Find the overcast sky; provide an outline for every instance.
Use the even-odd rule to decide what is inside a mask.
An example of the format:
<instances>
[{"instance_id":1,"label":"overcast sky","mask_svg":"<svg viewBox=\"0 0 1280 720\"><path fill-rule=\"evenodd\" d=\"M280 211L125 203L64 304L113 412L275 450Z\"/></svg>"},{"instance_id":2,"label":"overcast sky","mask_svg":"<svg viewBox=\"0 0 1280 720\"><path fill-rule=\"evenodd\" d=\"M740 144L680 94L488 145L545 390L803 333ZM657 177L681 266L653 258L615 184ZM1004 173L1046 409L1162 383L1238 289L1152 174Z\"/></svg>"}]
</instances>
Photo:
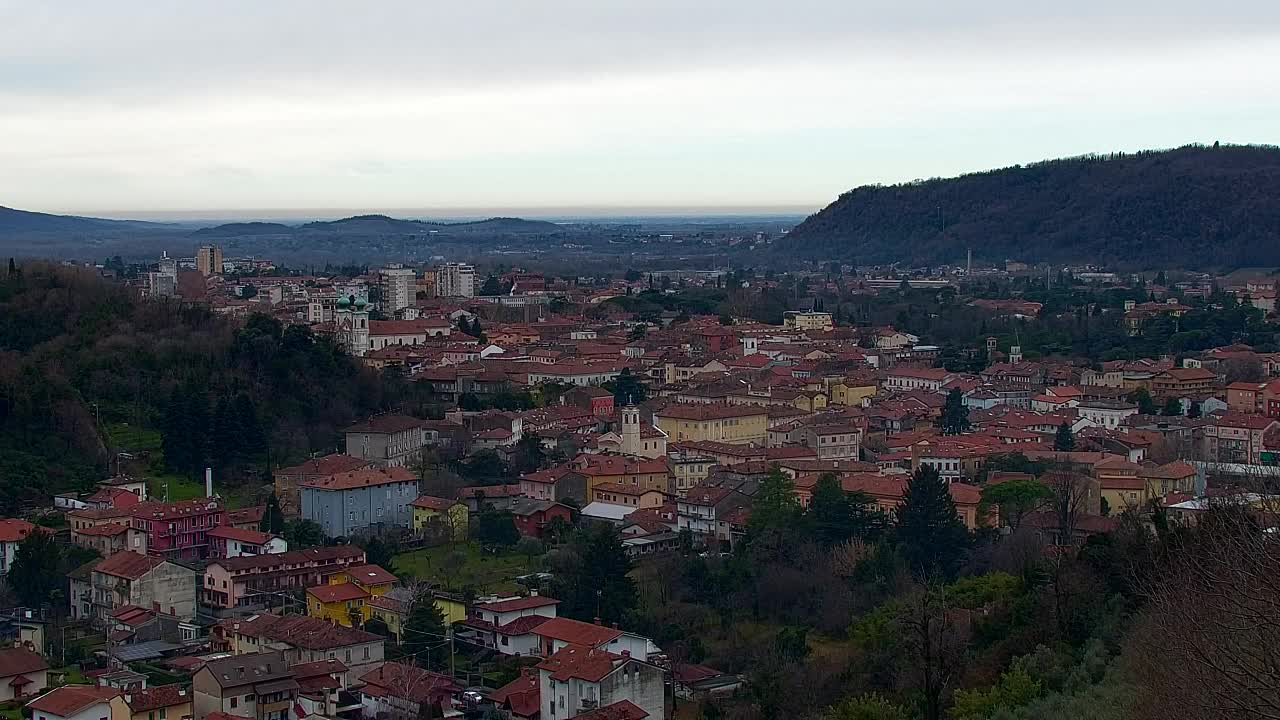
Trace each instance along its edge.
<instances>
[{"instance_id":1,"label":"overcast sky","mask_svg":"<svg viewBox=\"0 0 1280 720\"><path fill-rule=\"evenodd\" d=\"M73 1L0 0L0 205L55 212L310 208L574 208L639 206L820 207L854 185L948 175L1058 156L1206 142L1280 143L1280 2L1083 0L1073 2L878 0L421 0L401 2Z\"/></svg>"}]
</instances>

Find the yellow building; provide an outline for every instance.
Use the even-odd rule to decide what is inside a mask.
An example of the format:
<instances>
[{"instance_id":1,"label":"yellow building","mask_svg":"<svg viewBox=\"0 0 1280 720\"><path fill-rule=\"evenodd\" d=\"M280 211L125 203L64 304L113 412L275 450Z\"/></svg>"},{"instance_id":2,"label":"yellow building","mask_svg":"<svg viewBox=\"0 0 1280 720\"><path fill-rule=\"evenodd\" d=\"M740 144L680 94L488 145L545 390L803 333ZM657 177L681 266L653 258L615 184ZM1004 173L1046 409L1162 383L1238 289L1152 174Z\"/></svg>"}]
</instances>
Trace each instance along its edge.
<instances>
[{"instance_id":1,"label":"yellow building","mask_svg":"<svg viewBox=\"0 0 1280 720\"><path fill-rule=\"evenodd\" d=\"M809 330L830 331L834 326L832 313L819 312L787 311L784 315L784 325L788 329L805 331Z\"/></svg>"},{"instance_id":2,"label":"yellow building","mask_svg":"<svg viewBox=\"0 0 1280 720\"><path fill-rule=\"evenodd\" d=\"M418 498L412 503L413 511L413 530L418 531L435 526L443 526L443 531L457 541L465 541L468 535L469 514L466 505L458 501L425 495Z\"/></svg>"},{"instance_id":3,"label":"yellow building","mask_svg":"<svg viewBox=\"0 0 1280 720\"><path fill-rule=\"evenodd\" d=\"M858 407L864 405L864 400L874 397L877 393L877 387L875 381L865 380L854 380L845 378L833 381L829 387L830 398L831 404Z\"/></svg>"},{"instance_id":4,"label":"yellow building","mask_svg":"<svg viewBox=\"0 0 1280 720\"><path fill-rule=\"evenodd\" d=\"M308 614L313 617L331 621L348 627L368 621L371 611L368 602L371 598L387 594L393 587L398 578L377 565L361 565L348 567L329 577L329 584L311 588L306 591ZM352 622L357 615L360 620Z\"/></svg>"},{"instance_id":5,"label":"yellow building","mask_svg":"<svg viewBox=\"0 0 1280 720\"><path fill-rule=\"evenodd\" d=\"M734 444L753 444L764 445L767 439L768 421L767 410L762 407L749 405L691 404L673 404L654 413L655 424L668 435L669 440L675 442L710 441Z\"/></svg>"},{"instance_id":6,"label":"yellow building","mask_svg":"<svg viewBox=\"0 0 1280 720\"><path fill-rule=\"evenodd\" d=\"M573 470L585 478L585 496L592 499L596 487L602 484L620 484L643 490L651 490L666 494L674 494L672 475L665 459L648 458L609 454L589 454L585 453L578 456L573 462Z\"/></svg>"},{"instance_id":7,"label":"yellow building","mask_svg":"<svg viewBox=\"0 0 1280 720\"><path fill-rule=\"evenodd\" d=\"M370 598L366 603L371 618L377 618L385 624L389 632L399 641L402 636L402 630L412 609L413 601L409 588L396 588L385 594ZM467 616L465 603L459 598L436 595L432 601L440 611L447 625L465 620Z\"/></svg>"},{"instance_id":8,"label":"yellow building","mask_svg":"<svg viewBox=\"0 0 1280 720\"><path fill-rule=\"evenodd\" d=\"M824 409L828 406L828 398L823 392L806 390L800 392L792 402L792 405L798 409L810 412L815 412Z\"/></svg>"}]
</instances>

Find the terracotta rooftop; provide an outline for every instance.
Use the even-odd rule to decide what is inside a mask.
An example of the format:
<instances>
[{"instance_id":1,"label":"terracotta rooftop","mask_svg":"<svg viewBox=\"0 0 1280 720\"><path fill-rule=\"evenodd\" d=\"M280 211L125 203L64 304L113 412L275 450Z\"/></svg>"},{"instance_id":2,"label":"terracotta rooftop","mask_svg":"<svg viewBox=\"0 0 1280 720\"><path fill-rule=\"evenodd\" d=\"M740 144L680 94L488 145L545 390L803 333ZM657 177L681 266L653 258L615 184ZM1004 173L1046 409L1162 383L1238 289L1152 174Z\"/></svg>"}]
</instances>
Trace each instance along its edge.
<instances>
[{"instance_id":1,"label":"terracotta rooftop","mask_svg":"<svg viewBox=\"0 0 1280 720\"><path fill-rule=\"evenodd\" d=\"M614 671L616 662L623 660L623 656L595 648L589 645L573 643L562 648L540 662L536 667L541 670L548 670L553 680L564 682L574 679L590 682L598 682ZM542 628L546 628L550 623L544 623L537 633L542 636Z\"/></svg>"},{"instance_id":2,"label":"terracotta rooftop","mask_svg":"<svg viewBox=\"0 0 1280 720\"><path fill-rule=\"evenodd\" d=\"M334 490L339 491L397 483L414 482L417 478L412 471L402 467L390 467L383 469L367 468L316 478L311 478L303 481L301 486L327 490Z\"/></svg>"},{"instance_id":3,"label":"terracotta rooftop","mask_svg":"<svg viewBox=\"0 0 1280 720\"><path fill-rule=\"evenodd\" d=\"M166 561L160 558L126 551L114 554L104 559L95 566L94 571L113 576L132 580L136 580Z\"/></svg>"},{"instance_id":4,"label":"terracotta rooftop","mask_svg":"<svg viewBox=\"0 0 1280 720\"><path fill-rule=\"evenodd\" d=\"M38 712L67 718L94 704L107 701L124 693L117 688L86 685L67 685L53 690L28 703L26 707Z\"/></svg>"},{"instance_id":5,"label":"terracotta rooftop","mask_svg":"<svg viewBox=\"0 0 1280 720\"><path fill-rule=\"evenodd\" d=\"M594 647L611 641L622 635L622 631L617 629L574 620L569 618L557 617L539 627L537 634L543 637L564 642L575 645Z\"/></svg>"},{"instance_id":6,"label":"terracotta rooftop","mask_svg":"<svg viewBox=\"0 0 1280 720\"><path fill-rule=\"evenodd\" d=\"M477 604L475 608L497 613L505 613L559 604L560 600L544 596L534 596L515 598L493 602Z\"/></svg>"},{"instance_id":7,"label":"terracotta rooftop","mask_svg":"<svg viewBox=\"0 0 1280 720\"><path fill-rule=\"evenodd\" d=\"M317 586L307 589L306 593L323 603L347 602L352 600L368 598L369 594L353 583L343 583Z\"/></svg>"},{"instance_id":8,"label":"terracotta rooftop","mask_svg":"<svg viewBox=\"0 0 1280 720\"><path fill-rule=\"evenodd\" d=\"M401 415L379 415L371 417L364 422L355 424L345 429L345 433L363 433L382 434L403 432L423 427L423 421L409 416Z\"/></svg>"}]
</instances>

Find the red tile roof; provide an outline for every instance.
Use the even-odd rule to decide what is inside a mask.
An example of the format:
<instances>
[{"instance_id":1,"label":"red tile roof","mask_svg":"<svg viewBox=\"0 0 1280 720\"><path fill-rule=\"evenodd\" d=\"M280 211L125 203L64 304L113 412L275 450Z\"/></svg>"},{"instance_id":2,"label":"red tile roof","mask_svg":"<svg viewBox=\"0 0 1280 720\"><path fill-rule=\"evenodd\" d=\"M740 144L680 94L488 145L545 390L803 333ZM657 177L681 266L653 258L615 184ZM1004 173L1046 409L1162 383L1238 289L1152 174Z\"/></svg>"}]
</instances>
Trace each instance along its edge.
<instances>
[{"instance_id":1,"label":"red tile roof","mask_svg":"<svg viewBox=\"0 0 1280 720\"><path fill-rule=\"evenodd\" d=\"M191 702L193 694L180 683L150 687L142 690L135 690L126 695L126 703L133 713L145 712L163 708L167 708Z\"/></svg>"},{"instance_id":2,"label":"red tile roof","mask_svg":"<svg viewBox=\"0 0 1280 720\"><path fill-rule=\"evenodd\" d=\"M347 567L344 571L350 580L365 585L374 585L394 583L399 579L393 574L376 564L364 564Z\"/></svg>"},{"instance_id":3,"label":"red tile roof","mask_svg":"<svg viewBox=\"0 0 1280 720\"><path fill-rule=\"evenodd\" d=\"M564 682L575 679L591 682L598 682L614 671L616 662L623 660L623 656L582 644L569 644L559 650L539 663L536 667L541 670L548 670L553 680Z\"/></svg>"},{"instance_id":4,"label":"red tile roof","mask_svg":"<svg viewBox=\"0 0 1280 720\"><path fill-rule=\"evenodd\" d=\"M574 716L575 720L645 720L650 714L629 700L623 700Z\"/></svg>"},{"instance_id":5,"label":"red tile roof","mask_svg":"<svg viewBox=\"0 0 1280 720\"><path fill-rule=\"evenodd\" d=\"M622 635L620 630L561 617L557 617L539 627L536 633L543 637L564 642L571 644L592 647L607 643Z\"/></svg>"},{"instance_id":6,"label":"red tile roof","mask_svg":"<svg viewBox=\"0 0 1280 720\"><path fill-rule=\"evenodd\" d=\"M540 711L540 689L538 673L529 668L521 668L519 677L491 693L490 698L497 706L509 709L514 715L527 718L537 715Z\"/></svg>"},{"instance_id":7,"label":"red tile roof","mask_svg":"<svg viewBox=\"0 0 1280 720\"><path fill-rule=\"evenodd\" d=\"M161 558L126 551L122 551L106 558L97 564L93 571L132 580L136 580L164 562Z\"/></svg>"},{"instance_id":8,"label":"red tile roof","mask_svg":"<svg viewBox=\"0 0 1280 720\"><path fill-rule=\"evenodd\" d=\"M344 472L350 472L370 464L365 460L342 454L332 454L308 460L299 465L274 470L275 475L287 475L326 476Z\"/></svg>"},{"instance_id":9,"label":"red tile roof","mask_svg":"<svg viewBox=\"0 0 1280 720\"><path fill-rule=\"evenodd\" d=\"M61 717L68 717L96 703L108 701L124 692L116 688L85 685L69 685L52 690L28 703L27 707L33 710Z\"/></svg>"},{"instance_id":10,"label":"red tile roof","mask_svg":"<svg viewBox=\"0 0 1280 720\"><path fill-rule=\"evenodd\" d=\"M263 614L239 622L239 633L251 636L286 642L293 646L310 650L329 650L346 646L381 641L381 636L303 615L278 616L269 614Z\"/></svg>"},{"instance_id":11,"label":"red tile roof","mask_svg":"<svg viewBox=\"0 0 1280 720\"><path fill-rule=\"evenodd\" d=\"M249 544L260 545L270 541L274 536L270 534L254 530L242 529L229 526L219 526L208 531L208 536L211 537L223 538Z\"/></svg>"},{"instance_id":12,"label":"red tile roof","mask_svg":"<svg viewBox=\"0 0 1280 720\"><path fill-rule=\"evenodd\" d=\"M38 672L49 668L48 664L41 656L30 650L18 647L0 649L0 678L6 678L22 674Z\"/></svg>"},{"instance_id":13,"label":"red tile roof","mask_svg":"<svg viewBox=\"0 0 1280 720\"><path fill-rule=\"evenodd\" d=\"M678 403L670 405L654 413L655 417L664 417L676 419L701 421L705 420L735 418L766 415L766 410L762 407L747 405L730 405L714 403Z\"/></svg>"},{"instance_id":14,"label":"red tile roof","mask_svg":"<svg viewBox=\"0 0 1280 720\"><path fill-rule=\"evenodd\" d=\"M212 560L209 565L219 565L233 572L247 570L253 568L265 568L278 567L282 569L289 566L302 566L311 563L326 564L340 560L364 561L364 551L356 545L311 548L283 553L241 556L235 558Z\"/></svg>"},{"instance_id":15,"label":"red tile roof","mask_svg":"<svg viewBox=\"0 0 1280 720\"><path fill-rule=\"evenodd\" d=\"M369 596L367 592L356 585L350 582L346 583L318 586L307 589L307 593L323 603L344 602L357 599L363 599Z\"/></svg>"},{"instance_id":16,"label":"red tile roof","mask_svg":"<svg viewBox=\"0 0 1280 720\"><path fill-rule=\"evenodd\" d=\"M458 502L457 501L428 495L423 495L414 500L411 504L414 507L442 511L447 509Z\"/></svg>"},{"instance_id":17,"label":"red tile roof","mask_svg":"<svg viewBox=\"0 0 1280 720\"><path fill-rule=\"evenodd\" d=\"M402 467L389 467L384 469L367 468L325 477L308 479L302 482L303 486L326 490L345 490L396 483L412 482L418 480L412 471Z\"/></svg>"},{"instance_id":18,"label":"red tile roof","mask_svg":"<svg viewBox=\"0 0 1280 720\"><path fill-rule=\"evenodd\" d=\"M423 427L423 420L403 415L379 415L371 417L364 422L355 424L345 429L345 433L364 433L383 434L403 432Z\"/></svg>"}]
</instances>

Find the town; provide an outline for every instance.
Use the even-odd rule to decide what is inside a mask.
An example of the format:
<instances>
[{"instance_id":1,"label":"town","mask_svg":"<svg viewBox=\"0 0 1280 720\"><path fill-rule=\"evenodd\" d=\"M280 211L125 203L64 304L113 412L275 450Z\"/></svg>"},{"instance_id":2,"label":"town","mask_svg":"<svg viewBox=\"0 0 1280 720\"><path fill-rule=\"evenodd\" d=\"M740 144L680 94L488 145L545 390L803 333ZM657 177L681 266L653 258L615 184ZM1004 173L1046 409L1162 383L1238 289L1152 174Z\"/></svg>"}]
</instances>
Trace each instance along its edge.
<instances>
[{"instance_id":1,"label":"town","mask_svg":"<svg viewBox=\"0 0 1280 720\"><path fill-rule=\"evenodd\" d=\"M1274 276L1115 272L1094 266L1050 267L1014 261L991 267L862 268L836 263L801 271L620 269L613 276L563 277L534 269L459 263L294 271L204 244L195 255L127 266L118 258L87 266L11 262L0 303L68 288L74 297L118 298L137 330L158 333L129 351L89 352L76 386L90 414L59 431L89 436L100 461L73 480L8 466L0 544L7 604L0 622L0 713L42 720L391 720L441 717L610 720L807 717L987 717L1128 692L1116 669L1137 644L1165 637L1141 624L1139 594L1177 603L1177 574L1140 588L1126 573L1224 512L1274 532L1274 482L1280 475L1280 370ZM189 352L189 364L225 351L252 382L153 362L159 352ZM20 419L27 401L6 368L5 417ZM223 351L199 331L217 326L234 338ZM135 361L162 388L127 380ZM28 348L53 338L35 331Z\"/></svg>"}]
</instances>

